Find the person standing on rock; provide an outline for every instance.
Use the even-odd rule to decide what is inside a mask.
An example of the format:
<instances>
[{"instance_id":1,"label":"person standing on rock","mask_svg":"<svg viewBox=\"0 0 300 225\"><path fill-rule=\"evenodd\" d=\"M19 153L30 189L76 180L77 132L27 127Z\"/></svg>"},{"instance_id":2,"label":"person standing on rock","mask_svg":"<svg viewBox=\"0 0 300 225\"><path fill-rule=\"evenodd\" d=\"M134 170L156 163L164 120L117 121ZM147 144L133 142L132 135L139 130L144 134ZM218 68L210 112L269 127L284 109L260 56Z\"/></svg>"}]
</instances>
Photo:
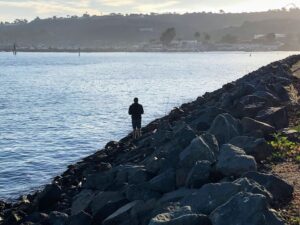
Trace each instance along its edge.
<instances>
[{"instance_id":1,"label":"person standing on rock","mask_svg":"<svg viewBox=\"0 0 300 225\"><path fill-rule=\"evenodd\" d=\"M136 139L141 136L141 126L142 114L144 114L143 106L142 105L138 103L138 98L134 98L134 103L129 107L129 111L128 112L130 116L131 114L132 120L133 134L133 138Z\"/></svg>"}]
</instances>

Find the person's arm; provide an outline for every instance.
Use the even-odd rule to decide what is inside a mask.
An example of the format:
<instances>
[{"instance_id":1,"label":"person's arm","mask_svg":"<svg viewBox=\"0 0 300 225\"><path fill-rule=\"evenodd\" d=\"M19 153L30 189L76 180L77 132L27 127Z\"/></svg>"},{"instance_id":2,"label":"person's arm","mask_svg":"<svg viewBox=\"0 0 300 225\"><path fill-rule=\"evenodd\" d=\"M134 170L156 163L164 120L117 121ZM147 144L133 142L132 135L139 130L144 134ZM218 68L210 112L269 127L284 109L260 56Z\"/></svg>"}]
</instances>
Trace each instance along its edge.
<instances>
[{"instance_id":1,"label":"person's arm","mask_svg":"<svg viewBox=\"0 0 300 225\"><path fill-rule=\"evenodd\" d=\"M132 115L132 107L130 105L128 112L129 115Z\"/></svg>"},{"instance_id":2,"label":"person's arm","mask_svg":"<svg viewBox=\"0 0 300 225\"><path fill-rule=\"evenodd\" d=\"M144 114L144 110L142 104L141 107L141 114Z\"/></svg>"}]
</instances>

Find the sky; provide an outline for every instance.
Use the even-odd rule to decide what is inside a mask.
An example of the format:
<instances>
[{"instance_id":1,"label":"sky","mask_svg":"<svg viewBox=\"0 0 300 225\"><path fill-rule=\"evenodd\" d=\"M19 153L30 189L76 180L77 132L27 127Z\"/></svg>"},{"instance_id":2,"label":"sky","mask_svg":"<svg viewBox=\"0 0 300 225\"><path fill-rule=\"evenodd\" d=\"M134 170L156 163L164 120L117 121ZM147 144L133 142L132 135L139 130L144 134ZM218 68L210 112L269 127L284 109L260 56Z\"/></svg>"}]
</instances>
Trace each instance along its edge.
<instances>
[{"instance_id":1,"label":"sky","mask_svg":"<svg viewBox=\"0 0 300 225\"><path fill-rule=\"evenodd\" d=\"M103 15L111 13L144 13L155 12L159 13L168 12L176 12L180 13L191 12L197 12L208 11L217 12L222 9L226 12L237 12L264 11L270 9L278 9L284 7L289 4L293 3L300 7L300 0L0 0L0 21L12 21L17 18L30 20L36 17L45 18L55 16L80 15L87 12L91 15Z\"/></svg>"}]
</instances>

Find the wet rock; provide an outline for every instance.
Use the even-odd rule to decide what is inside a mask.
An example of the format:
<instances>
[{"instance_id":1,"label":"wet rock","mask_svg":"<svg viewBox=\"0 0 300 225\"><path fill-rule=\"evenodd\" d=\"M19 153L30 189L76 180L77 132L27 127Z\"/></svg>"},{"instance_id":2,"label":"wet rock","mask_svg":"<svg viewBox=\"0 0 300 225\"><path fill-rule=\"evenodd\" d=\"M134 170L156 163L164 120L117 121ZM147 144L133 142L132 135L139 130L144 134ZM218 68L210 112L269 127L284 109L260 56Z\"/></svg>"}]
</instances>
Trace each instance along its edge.
<instances>
[{"instance_id":1,"label":"wet rock","mask_svg":"<svg viewBox=\"0 0 300 225\"><path fill-rule=\"evenodd\" d=\"M244 193L238 193L236 195L223 205L219 207L211 213L210 218L213 225L227 225L231 224L260 225L284 225L285 223L278 218L272 211L268 209L267 202L266 198L262 195L258 194Z\"/></svg>"},{"instance_id":2,"label":"wet rock","mask_svg":"<svg viewBox=\"0 0 300 225\"><path fill-rule=\"evenodd\" d=\"M147 201L141 201L143 200L138 201L136 205L133 206L130 212L130 215L132 219L132 222L136 222L136 225L142 225L146 224L148 225L148 222L151 218L151 213L155 208L157 206L156 199L151 199ZM132 223L132 225L135 225L135 223Z\"/></svg>"},{"instance_id":3,"label":"wet rock","mask_svg":"<svg viewBox=\"0 0 300 225\"><path fill-rule=\"evenodd\" d=\"M236 119L226 112L225 114L221 114L216 117L211 126L208 132L214 135L217 139L220 145L226 143L231 139L236 136L239 136L241 132L241 128L239 120Z\"/></svg>"},{"instance_id":4,"label":"wet rock","mask_svg":"<svg viewBox=\"0 0 300 225\"><path fill-rule=\"evenodd\" d=\"M266 188L272 195L275 201L283 201L291 199L293 194L293 186L289 184L283 180L271 174L267 174L256 172L249 172L245 174L244 173L243 177L246 177L255 181Z\"/></svg>"},{"instance_id":5,"label":"wet rock","mask_svg":"<svg viewBox=\"0 0 300 225\"><path fill-rule=\"evenodd\" d=\"M92 223L92 219L91 215L88 214L88 213L81 211L82 212L75 214L77 215L74 215L69 218L69 222L68 225L91 225Z\"/></svg>"},{"instance_id":6,"label":"wet rock","mask_svg":"<svg viewBox=\"0 0 300 225\"><path fill-rule=\"evenodd\" d=\"M127 204L120 208L108 217L103 221L103 225L114 225L119 224L126 220L127 220L130 215L130 210L140 201L134 201Z\"/></svg>"},{"instance_id":7,"label":"wet rock","mask_svg":"<svg viewBox=\"0 0 300 225\"><path fill-rule=\"evenodd\" d=\"M176 174L174 170L175 169L170 169L166 171L153 178L149 181L149 185L150 189L158 192L163 193L169 192L175 189L176 185Z\"/></svg>"},{"instance_id":8,"label":"wet rock","mask_svg":"<svg viewBox=\"0 0 300 225\"><path fill-rule=\"evenodd\" d=\"M285 107L271 107L261 111L257 114L256 119L272 125L273 126L277 129L287 128L289 122L287 112Z\"/></svg>"},{"instance_id":9,"label":"wet rock","mask_svg":"<svg viewBox=\"0 0 300 225\"><path fill-rule=\"evenodd\" d=\"M215 162L216 160L216 156L215 152L216 152L218 147L214 144L215 142L211 140L214 138L212 135L205 134L198 137L193 140L188 147L184 149L181 153L179 157L180 159L180 166L187 168L192 168L196 162L202 160L206 160L210 162Z\"/></svg>"},{"instance_id":10,"label":"wet rock","mask_svg":"<svg viewBox=\"0 0 300 225\"><path fill-rule=\"evenodd\" d=\"M77 195L73 197L71 209L71 215L75 215L86 209L94 197L94 196L98 193L92 190L84 189Z\"/></svg>"},{"instance_id":11,"label":"wet rock","mask_svg":"<svg viewBox=\"0 0 300 225\"><path fill-rule=\"evenodd\" d=\"M229 144L231 144L243 149L249 155L250 155L254 156L257 161L265 160L268 156L269 157L272 152L272 150L264 138L258 138L246 136L237 136L229 141Z\"/></svg>"},{"instance_id":12,"label":"wet rock","mask_svg":"<svg viewBox=\"0 0 300 225\"><path fill-rule=\"evenodd\" d=\"M186 181L186 186L188 187L195 188L199 188L206 183L208 183L210 175L211 167L211 162L207 161L198 161L189 173L187 178Z\"/></svg>"},{"instance_id":13,"label":"wet rock","mask_svg":"<svg viewBox=\"0 0 300 225\"><path fill-rule=\"evenodd\" d=\"M33 213L27 216L27 218L26 216L24 220L27 221L35 223L41 222L42 223L48 219L49 218L48 214L37 212L33 212Z\"/></svg>"},{"instance_id":14,"label":"wet rock","mask_svg":"<svg viewBox=\"0 0 300 225\"><path fill-rule=\"evenodd\" d=\"M227 201L234 195L240 191L240 185L235 184L227 182L222 183L208 184L207 184L203 186L198 190L194 191L192 194L185 197L180 201L181 205L185 205L190 206L193 211L197 213L202 213L207 215L209 214L215 209L219 206L223 204Z\"/></svg>"},{"instance_id":15,"label":"wet rock","mask_svg":"<svg viewBox=\"0 0 300 225\"><path fill-rule=\"evenodd\" d=\"M218 156L218 161L216 165L217 171L218 171L227 176L238 176L243 174L246 172L251 171L255 171L257 170L257 166L254 158L251 156L246 155L246 154L243 149L240 148L230 144L226 144L222 146L219 157Z\"/></svg>"},{"instance_id":16,"label":"wet rock","mask_svg":"<svg viewBox=\"0 0 300 225\"><path fill-rule=\"evenodd\" d=\"M256 133L257 131L261 131L264 137L265 136L275 133L275 128L272 126L266 123L259 121L256 120L251 118L245 117L241 120L241 121L243 132L243 134L247 135L248 134Z\"/></svg>"},{"instance_id":17,"label":"wet rock","mask_svg":"<svg viewBox=\"0 0 300 225\"><path fill-rule=\"evenodd\" d=\"M158 198L162 195L158 192L150 189L150 188L148 183L142 183L144 184L133 185L129 185L126 191L126 198L130 201L138 200L142 200L146 201L150 199L157 198Z\"/></svg>"},{"instance_id":18,"label":"wet rock","mask_svg":"<svg viewBox=\"0 0 300 225\"><path fill-rule=\"evenodd\" d=\"M60 187L59 186L55 184L50 184L52 185L46 185L42 192L38 194L37 199L36 199L39 210L43 211L46 210L51 210L56 203L60 200L62 192Z\"/></svg>"}]
</instances>

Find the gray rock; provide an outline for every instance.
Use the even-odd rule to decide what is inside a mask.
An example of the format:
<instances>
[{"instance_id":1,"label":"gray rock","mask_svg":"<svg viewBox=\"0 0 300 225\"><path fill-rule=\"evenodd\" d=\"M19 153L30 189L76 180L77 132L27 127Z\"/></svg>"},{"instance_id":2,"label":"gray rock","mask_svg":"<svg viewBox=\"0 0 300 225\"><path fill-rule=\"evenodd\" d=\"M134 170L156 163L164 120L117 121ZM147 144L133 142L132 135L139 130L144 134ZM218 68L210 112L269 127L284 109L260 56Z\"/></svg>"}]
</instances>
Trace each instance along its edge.
<instances>
[{"instance_id":1,"label":"gray rock","mask_svg":"<svg viewBox=\"0 0 300 225\"><path fill-rule=\"evenodd\" d=\"M257 113L256 119L270 124L276 128L276 129L280 129L288 127L289 121L287 112L285 107L272 107L268 108Z\"/></svg>"},{"instance_id":2,"label":"gray rock","mask_svg":"<svg viewBox=\"0 0 300 225\"><path fill-rule=\"evenodd\" d=\"M96 190L103 191L105 190L113 183L114 179L114 175L112 172L108 171L108 172L93 174L87 176L86 181L83 185L83 188Z\"/></svg>"},{"instance_id":3,"label":"gray rock","mask_svg":"<svg viewBox=\"0 0 300 225\"><path fill-rule=\"evenodd\" d=\"M212 106L213 107L202 108L199 110L197 110L194 112L189 116L186 119L187 124L188 124L194 129L200 131L204 131L208 130L212 122L216 117L216 116L220 114L224 113L226 112L222 109Z\"/></svg>"},{"instance_id":4,"label":"gray rock","mask_svg":"<svg viewBox=\"0 0 300 225\"><path fill-rule=\"evenodd\" d=\"M180 166L187 168L192 168L196 162L202 160L206 160L210 162L215 162L216 160L216 156L215 152L216 152L218 147L216 146L214 141L211 140L213 139L212 135L204 134L199 137L195 138L188 147L183 150L179 156L180 160Z\"/></svg>"},{"instance_id":5,"label":"gray rock","mask_svg":"<svg viewBox=\"0 0 300 225\"><path fill-rule=\"evenodd\" d=\"M176 174L174 170L172 169L170 169L166 171L153 178L149 181L149 187L150 189L158 192L163 193L169 192L175 189L176 185Z\"/></svg>"},{"instance_id":6,"label":"gray rock","mask_svg":"<svg viewBox=\"0 0 300 225\"><path fill-rule=\"evenodd\" d=\"M126 194L126 198L130 201L138 200L142 200L146 201L150 199L157 198L161 197L161 194L158 192L150 189L149 184L147 183L141 183L143 184L134 185L130 185L127 187Z\"/></svg>"},{"instance_id":7,"label":"gray rock","mask_svg":"<svg viewBox=\"0 0 300 225\"><path fill-rule=\"evenodd\" d=\"M46 210L52 209L53 206L60 200L62 192L60 187L59 186L55 184L50 184L52 185L46 185L42 192L39 193L36 200L39 210L43 211Z\"/></svg>"},{"instance_id":8,"label":"gray rock","mask_svg":"<svg viewBox=\"0 0 300 225\"><path fill-rule=\"evenodd\" d=\"M211 166L211 162L207 161L198 161L189 173L187 178L186 181L186 186L188 187L195 188L199 188L206 183L208 183L210 176Z\"/></svg>"},{"instance_id":9,"label":"gray rock","mask_svg":"<svg viewBox=\"0 0 300 225\"><path fill-rule=\"evenodd\" d=\"M142 166L127 164L129 165L121 165L113 169L116 174L116 178L115 176L114 183L116 184L123 185L126 183L133 184L137 184L145 182L149 179L149 176L144 167Z\"/></svg>"},{"instance_id":10,"label":"gray rock","mask_svg":"<svg viewBox=\"0 0 300 225\"><path fill-rule=\"evenodd\" d=\"M127 204L120 208L108 217L103 221L103 225L114 225L122 223L125 219L126 221L130 215L130 211L135 205L139 203L139 201L134 201Z\"/></svg>"},{"instance_id":11,"label":"gray rock","mask_svg":"<svg viewBox=\"0 0 300 225\"><path fill-rule=\"evenodd\" d=\"M269 203L271 203L273 199L273 197L272 195L266 188L255 181L247 178L240 178L236 180L232 183L240 185L240 191L243 192L248 192L254 194L260 194L265 196Z\"/></svg>"},{"instance_id":12,"label":"gray rock","mask_svg":"<svg viewBox=\"0 0 300 225\"><path fill-rule=\"evenodd\" d=\"M66 225L68 220L68 216L67 214L55 211L54 211L49 214L48 223L51 225Z\"/></svg>"},{"instance_id":13,"label":"gray rock","mask_svg":"<svg viewBox=\"0 0 300 225\"><path fill-rule=\"evenodd\" d=\"M151 212L156 208L157 204L157 203L156 199L151 199L147 201L143 201L141 200L134 206L133 206L131 210L130 215L133 221L137 221L137 223L135 224L139 225L148 224L148 222L151 218ZM133 223L132 225L134 225Z\"/></svg>"},{"instance_id":14,"label":"gray rock","mask_svg":"<svg viewBox=\"0 0 300 225\"><path fill-rule=\"evenodd\" d=\"M207 184L201 187L200 189L185 197L180 201L181 205L191 206L192 210L197 213L202 213L207 215L209 214L215 209L219 206L223 204L227 201L234 195L240 191L240 185L228 182L225 182L221 183L215 183Z\"/></svg>"},{"instance_id":15,"label":"gray rock","mask_svg":"<svg viewBox=\"0 0 300 225\"><path fill-rule=\"evenodd\" d=\"M92 201L93 197L98 193L92 190L85 189L80 192L80 193L73 197L71 209L71 215L75 215L86 209L91 201Z\"/></svg>"},{"instance_id":16,"label":"gray rock","mask_svg":"<svg viewBox=\"0 0 300 225\"><path fill-rule=\"evenodd\" d=\"M249 134L257 132L258 130L261 131L264 136L275 133L275 131L276 131L274 127L266 123L259 121L256 120L251 118L245 117L241 120L241 122L244 135L245 134Z\"/></svg>"},{"instance_id":17,"label":"gray rock","mask_svg":"<svg viewBox=\"0 0 300 225\"><path fill-rule=\"evenodd\" d=\"M266 198L262 195L258 194L246 193L238 193L236 195L223 205L219 207L211 213L210 218L213 225L232 225L236 224L249 225L284 225L285 223L276 216L272 211L268 209Z\"/></svg>"},{"instance_id":18,"label":"gray rock","mask_svg":"<svg viewBox=\"0 0 300 225\"><path fill-rule=\"evenodd\" d=\"M177 144L182 148L183 148L187 147L190 143L196 136L196 134L194 130L184 122L182 121L178 122L177 122L173 129L174 137L173 139L175 139Z\"/></svg>"},{"instance_id":19,"label":"gray rock","mask_svg":"<svg viewBox=\"0 0 300 225\"><path fill-rule=\"evenodd\" d=\"M240 148L230 144L226 144L222 146L216 167L217 171L218 171L227 176L238 176L243 174L246 172L251 171L255 171L257 170L257 166L254 157L246 155L246 153Z\"/></svg>"},{"instance_id":20,"label":"gray rock","mask_svg":"<svg viewBox=\"0 0 300 225\"><path fill-rule=\"evenodd\" d=\"M239 136L241 131L240 122L240 121L236 119L226 112L225 114L221 114L216 117L211 126L208 132L214 135L217 139L220 145L228 142L231 139L236 136Z\"/></svg>"},{"instance_id":21,"label":"gray rock","mask_svg":"<svg viewBox=\"0 0 300 225\"><path fill-rule=\"evenodd\" d=\"M67 225L91 225L92 223L92 219L91 215L88 214L82 211L83 212L77 213L77 214L70 217L69 220L69 224Z\"/></svg>"},{"instance_id":22,"label":"gray rock","mask_svg":"<svg viewBox=\"0 0 300 225\"><path fill-rule=\"evenodd\" d=\"M254 156L257 161L265 160L268 156L269 157L272 152L272 150L264 138L259 138L244 136L237 136L229 141L229 144L231 144L243 149L249 155L250 155Z\"/></svg>"},{"instance_id":23,"label":"gray rock","mask_svg":"<svg viewBox=\"0 0 300 225\"><path fill-rule=\"evenodd\" d=\"M175 191L164 194L158 201L158 204L162 205L168 202L177 202L179 201L186 196L190 195L195 191L194 189L180 188L176 190Z\"/></svg>"},{"instance_id":24,"label":"gray rock","mask_svg":"<svg viewBox=\"0 0 300 225\"><path fill-rule=\"evenodd\" d=\"M93 221L101 221L111 214L119 208L128 203L128 200L119 192L101 192L95 196L91 203L89 207L92 213L93 217Z\"/></svg>"},{"instance_id":25,"label":"gray rock","mask_svg":"<svg viewBox=\"0 0 300 225\"><path fill-rule=\"evenodd\" d=\"M159 214L150 220L149 225L161 225L159 224L168 225L183 225L181 224L190 225L200 225L198 224L205 225L210 225L209 220L207 216L205 215L200 214L196 214L191 211L190 207L186 206L185 206L173 212Z\"/></svg>"},{"instance_id":26,"label":"gray rock","mask_svg":"<svg viewBox=\"0 0 300 225\"><path fill-rule=\"evenodd\" d=\"M249 172L245 174L244 173L243 177L246 177L255 181L266 188L272 195L275 201L283 201L288 200L292 198L294 189L292 185L289 184L283 180L271 174L267 174L256 172Z\"/></svg>"}]
</instances>

